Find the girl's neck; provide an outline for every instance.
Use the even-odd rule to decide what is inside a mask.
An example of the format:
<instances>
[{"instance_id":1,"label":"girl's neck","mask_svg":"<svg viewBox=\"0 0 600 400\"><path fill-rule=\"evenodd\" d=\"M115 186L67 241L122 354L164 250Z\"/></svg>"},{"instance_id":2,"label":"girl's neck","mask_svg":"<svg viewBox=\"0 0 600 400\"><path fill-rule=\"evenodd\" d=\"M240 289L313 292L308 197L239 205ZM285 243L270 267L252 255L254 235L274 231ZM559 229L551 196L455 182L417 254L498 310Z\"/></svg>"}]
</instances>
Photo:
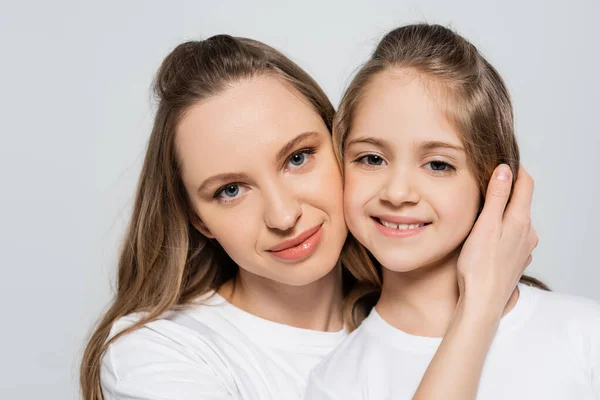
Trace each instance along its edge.
<instances>
[{"instance_id":1,"label":"girl's neck","mask_svg":"<svg viewBox=\"0 0 600 400\"><path fill-rule=\"evenodd\" d=\"M299 286L293 286L279 283L247 272L241 269L236 278L223 285L219 290L219 294L235 306L257 316L274 322L305 329L334 332L343 329L342 308L343 303L341 266L339 263L332 271L320 279L307 285Z\"/></svg>"},{"instance_id":2,"label":"girl's neck","mask_svg":"<svg viewBox=\"0 0 600 400\"><path fill-rule=\"evenodd\" d=\"M381 297L376 306L377 312L391 325L407 333L420 336L439 337L443 336L454 314L459 296L459 291L457 281L457 262L460 249L433 265L424 266L410 272L395 272L383 267L383 285Z\"/></svg>"},{"instance_id":3,"label":"girl's neck","mask_svg":"<svg viewBox=\"0 0 600 400\"><path fill-rule=\"evenodd\" d=\"M377 312L391 325L405 332L413 335L431 337L443 337L454 315L459 298L459 291L457 277L457 263L461 247L439 262L407 272L395 272L382 267L383 281L382 294L376 306ZM516 305L519 295L518 289L515 288L504 310L504 315Z\"/></svg>"}]
</instances>

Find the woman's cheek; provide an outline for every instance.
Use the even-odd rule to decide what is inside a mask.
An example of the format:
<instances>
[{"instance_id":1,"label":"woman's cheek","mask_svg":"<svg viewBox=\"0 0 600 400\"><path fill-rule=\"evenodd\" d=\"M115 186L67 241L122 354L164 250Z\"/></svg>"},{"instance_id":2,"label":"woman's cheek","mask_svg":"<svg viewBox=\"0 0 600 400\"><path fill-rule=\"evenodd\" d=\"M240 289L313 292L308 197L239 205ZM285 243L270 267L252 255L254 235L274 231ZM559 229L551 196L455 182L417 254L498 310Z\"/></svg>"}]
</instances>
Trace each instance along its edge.
<instances>
[{"instance_id":1,"label":"woman's cheek","mask_svg":"<svg viewBox=\"0 0 600 400\"><path fill-rule=\"evenodd\" d=\"M242 243L250 238L257 238L260 232L259 220L264 216L257 197L254 193L250 193L238 203L230 206L224 205L217 205L207 212L207 225L217 240L224 245L225 242L238 243Z\"/></svg>"}]
</instances>

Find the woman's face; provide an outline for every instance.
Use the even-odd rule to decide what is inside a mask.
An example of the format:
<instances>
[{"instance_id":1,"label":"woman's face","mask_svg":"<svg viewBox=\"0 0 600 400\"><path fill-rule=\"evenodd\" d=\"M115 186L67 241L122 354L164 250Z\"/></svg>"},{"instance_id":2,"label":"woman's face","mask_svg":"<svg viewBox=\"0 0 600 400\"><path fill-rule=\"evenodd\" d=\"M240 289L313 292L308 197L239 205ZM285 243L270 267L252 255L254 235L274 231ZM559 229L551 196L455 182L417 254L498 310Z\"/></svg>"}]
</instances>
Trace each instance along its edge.
<instances>
[{"instance_id":1,"label":"woman's face","mask_svg":"<svg viewBox=\"0 0 600 400\"><path fill-rule=\"evenodd\" d=\"M233 84L220 94L194 105L184 116L178 127L176 141L183 182L198 218L193 222L197 229L207 236L217 241L240 268L242 273L249 273L281 283L296 286L309 284L321 278L331 271L338 259L347 234L343 216L342 182L340 172L333 151L330 134L322 119L303 96L282 80L271 76L262 76Z\"/></svg>"},{"instance_id":2,"label":"woman's face","mask_svg":"<svg viewBox=\"0 0 600 400\"><path fill-rule=\"evenodd\" d=\"M345 210L348 227L353 234L378 260L386 269L403 272L434 265L443 260L461 245L472 228L478 211L480 195L476 179L469 167L461 136L447 119L434 99L436 90L415 73L400 70L383 72L374 77L366 88L354 118L351 132L346 140L345 157Z\"/></svg>"}]
</instances>

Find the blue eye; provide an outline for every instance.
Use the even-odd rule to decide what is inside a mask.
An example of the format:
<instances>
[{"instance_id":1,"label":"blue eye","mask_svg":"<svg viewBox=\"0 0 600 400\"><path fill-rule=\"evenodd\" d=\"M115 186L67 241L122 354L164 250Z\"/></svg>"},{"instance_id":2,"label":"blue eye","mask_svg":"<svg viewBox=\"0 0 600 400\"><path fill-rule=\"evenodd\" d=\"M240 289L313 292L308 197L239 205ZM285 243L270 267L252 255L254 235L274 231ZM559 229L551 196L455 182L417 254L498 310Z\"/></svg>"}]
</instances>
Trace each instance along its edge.
<instances>
[{"instance_id":1,"label":"blue eye","mask_svg":"<svg viewBox=\"0 0 600 400\"><path fill-rule=\"evenodd\" d=\"M229 185L223 190L223 194L224 194L228 197L235 197L239 192L239 186L237 185Z\"/></svg>"},{"instance_id":2,"label":"blue eye","mask_svg":"<svg viewBox=\"0 0 600 400\"><path fill-rule=\"evenodd\" d=\"M303 164L305 160L306 157L304 153L295 153L290 159L290 163L295 166L299 166Z\"/></svg>"},{"instance_id":3,"label":"blue eye","mask_svg":"<svg viewBox=\"0 0 600 400\"><path fill-rule=\"evenodd\" d=\"M371 166L380 166L385 165L385 162L382 157L376 154L369 154L359 158L357 161L360 163Z\"/></svg>"},{"instance_id":4,"label":"blue eye","mask_svg":"<svg viewBox=\"0 0 600 400\"><path fill-rule=\"evenodd\" d=\"M295 153L294 153L289 157L288 162L288 166L295 168L301 167L306 164L309 160L309 156L316 153L316 149L304 149Z\"/></svg>"},{"instance_id":5,"label":"blue eye","mask_svg":"<svg viewBox=\"0 0 600 400\"><path fill-rule=\"evenodd\" d=\"M239 184L228 184L228 185L222 187L222 188L218 189L214 196L214 198L224 200L231 200L237 198L241 191L241 188Z\"/></svg>"}]
</instances>

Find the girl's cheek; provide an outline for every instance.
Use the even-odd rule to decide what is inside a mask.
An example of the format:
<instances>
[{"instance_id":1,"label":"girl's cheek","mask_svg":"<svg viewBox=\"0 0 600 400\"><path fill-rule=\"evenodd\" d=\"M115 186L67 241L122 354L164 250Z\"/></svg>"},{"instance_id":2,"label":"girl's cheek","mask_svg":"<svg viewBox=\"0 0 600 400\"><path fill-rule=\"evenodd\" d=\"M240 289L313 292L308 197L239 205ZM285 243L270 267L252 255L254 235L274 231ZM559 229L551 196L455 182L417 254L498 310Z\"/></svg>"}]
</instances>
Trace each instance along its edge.
<instances>
[{"instance_id":1,"label":"girl's cheek","mask_svg":"<svg viewBox=\"0 0 600 400\"><path fill-rule=\"evenodd\" d=\"M345 178L344 193L344 207L346 219L349 226L354 225L357 219L362 215L368 196L368 188L365 187L368 183L358 177L348 173Z\"/></svg>"},{"instance_id":2,"label":"girl's cheek","mask_svg":"<svg viewBox=\"0 0 600 400\"><path fill-rule=\"evenodd\" d=\"M478 191L471 187L463 185L452 190L448 190L445 196L439 196L440 200L445 198L444 204L440 206L447 218L458 225L463 224L467 226L472 226L477 214L479 202L479 195ZM461 205L461 207L456 207L457 203Z\"/></svg>"}]
</instances>

